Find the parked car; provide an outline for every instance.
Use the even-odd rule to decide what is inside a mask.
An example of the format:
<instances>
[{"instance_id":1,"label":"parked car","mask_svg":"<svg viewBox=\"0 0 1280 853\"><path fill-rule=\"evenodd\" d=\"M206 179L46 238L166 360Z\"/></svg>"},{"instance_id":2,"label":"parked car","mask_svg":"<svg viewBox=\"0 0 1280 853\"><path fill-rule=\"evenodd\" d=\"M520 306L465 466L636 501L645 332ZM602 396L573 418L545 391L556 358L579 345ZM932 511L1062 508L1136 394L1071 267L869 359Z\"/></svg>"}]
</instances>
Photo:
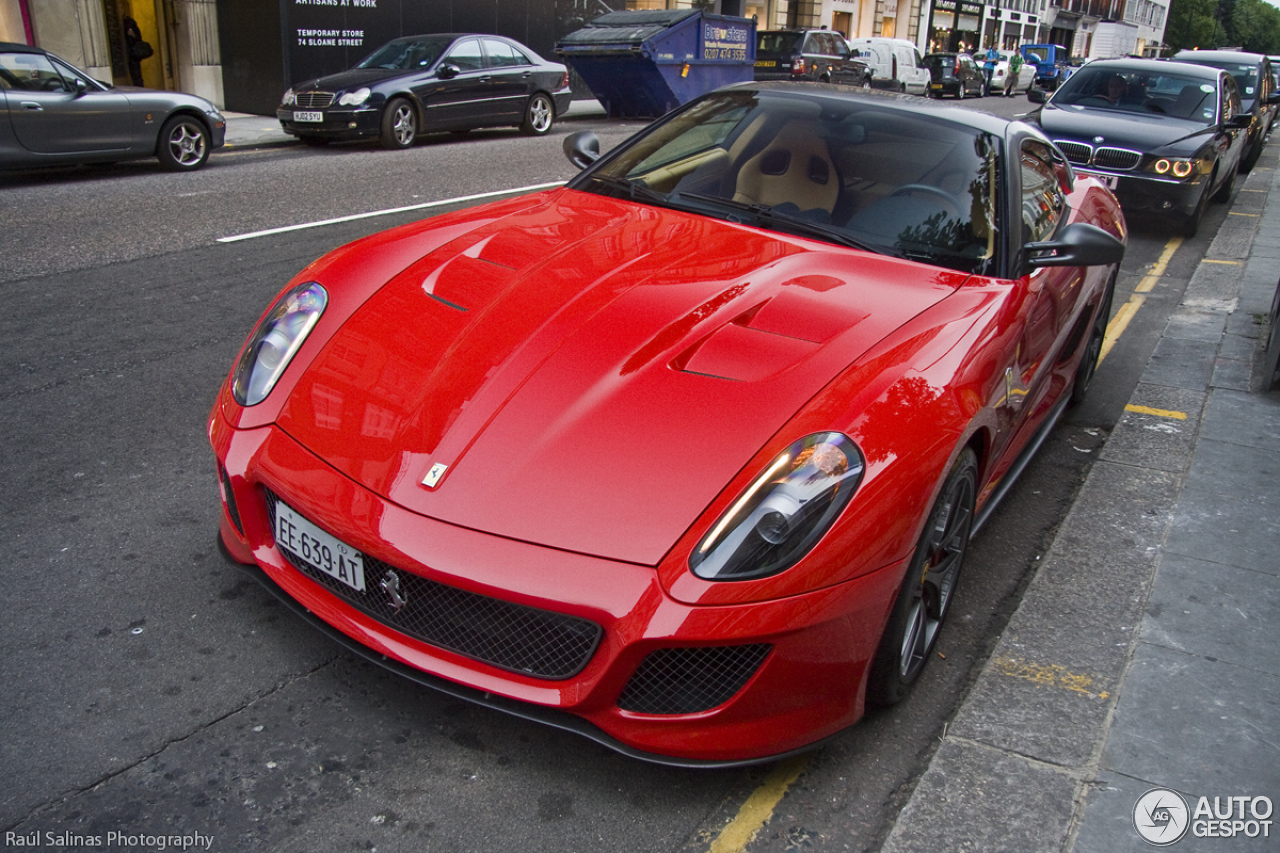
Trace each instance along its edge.
<instances>
[{"instance_id":1,"label":"parked car","mask_svg":"<svg viewBox=\"0 0 1280 853\"><path fill-rule=\"evenodd\" d=\"M1021 63L1017 76L1011 74L1011 59L1016 53L1009 51L1000 51L1000 59L997 63L993 75L991 89L993 93L1007 96L1021 92L1026 92L1034 83L1036 71L1035 66L1025 60Z\"/></svg>"},{"instance_id":2,"label":"parked car","mask_svg":"<svg viewBox=\"0 0 1280 853\"><path fill-rule=\"evenodd\" d=\"M276 114L284 130L313 145L332 141L376 138L388 150L411 147L421 132L460 131L488 127L516 126L529 135L544 135L572 101L567 67L544 59L528 47L502 36L479 34L434 34L398 38L380 47L348 71L298 83L285 92Z\"/></svg>"},{"instance_id":3,"label":"parked car","mask_svg":"<svg viewBox=\"0 0 1280 853\"><path fill-rule=\"evenodd\" d=\"M910 41L902 39L874 37L848 40L851 51L872 69L872 87L893 91L922 95L927 93L930 75L915 45Z\"/></svg>"},{"instance_id":4,"label":"parked car","mask_svg":"<svg viewBox=\"0 0 1280 853\"><path fill-rule=\"evenodd\" d=\"M743 83L700 96L599 157L600 141L588 130L565 138L566 154L587 169L563 187L430 218L349 244L309 265L287 285L251 333L217 398L208 425L222 491L220 531L225 550L302 617L380 665L457 696L578 732L628 755L685 766L747 764L803 749L857 721L867 704L899 701L926 667L953 599L969 541L1034 447L1093 377L1124 245L1125 222L1113 195L1094 179L1073 176L1056 147L1028 124L932 103L810 83Z\"/></svg>"},{"instance_id":5,"label":"parked car","mask_svg":"<svg viewBox=\"0 0 1280 853\"><path fill-rule=\"evenodd\" d=\"M1182 217L1186 235L1195 235L1210 197L1219 202L1229 198L1244 150L1253 116L1244 112L1234 79L1226 71L1197 64L1141 59L1097 59L1084 66L1046 100L1045 92L1033 88L1028 97L1044 105L1029 118L1041 126L1078 171L1097 175L1113 187L1127 213L1147 211Z\"/></svg>"},{"instance_id":6,"label":"parked car","mask_svg":"<svg viewBox=\"0 0 1280 853\"><path fill-rule=\"evenodd\" d=\"M979 97L983 95L986 83L984 71L971 55L964 53L937 52L928 54L924 58L924 65L929 70L931 77L928 96L940 98L949 95L962 99L974 94Z\"/></svg>"},{"instance_id":7,"label":"parked car","mask_svg":"<svg viewBox=\"0 0 1280 853\"><path fill-rule=\"evenodd\" d=\"M1221 50L1181 50L1174 57L1175 61L1196 63L1228 71L1235 80L1241 99L1243 110L1251 114L1253 121L1249 128L1247 148L1241 160L1241 171L1249 173L1257 162L1265 145L1280 104L1280 90L1277 90L1271 62L1267 56L1248 52Z\"/></svg>"},{"instance_id":8,"label":"parked car","mask_svg":"<svg viewBox=\"0 0 1280 853\"><path fill-rule=\"evenodd\" d=\"M114 87L97 80L45 49L19 44L0 42L0 110L7 114L0 122L0 168L8 169L67 164L100 163L156 158L163 170L188 171L203 167L212 151L224 144L226 122L213 103L194 95L132 87Z\"/></svg>"},{"instance_id":9,"label":"parked car","mask_svg":"<svg viewBox=\"0 0 1280 853\"><path fill-rule=\"evenodd\" d=\"M776 80L812 81L850 85L868 88L872 85L872 73L869 66L851 51L847 42L839 33L828 30L815 30L796 29L758 32L754 76L757 81Z\"/></svg>"},{"instance_id":10,"label":"parked car","mask_svg":"<svg viewBox=\"0 0 1280 853\"><path fill-rule=\"evenodd\" d=\"M1036 66L1034 85L1048 91L1053 91L1072 74L1073 68L1070 64L1069 52L1063 46L1052 44L1033 44L1020 47L1024 60Z\"/></svg>"}]
</instances>

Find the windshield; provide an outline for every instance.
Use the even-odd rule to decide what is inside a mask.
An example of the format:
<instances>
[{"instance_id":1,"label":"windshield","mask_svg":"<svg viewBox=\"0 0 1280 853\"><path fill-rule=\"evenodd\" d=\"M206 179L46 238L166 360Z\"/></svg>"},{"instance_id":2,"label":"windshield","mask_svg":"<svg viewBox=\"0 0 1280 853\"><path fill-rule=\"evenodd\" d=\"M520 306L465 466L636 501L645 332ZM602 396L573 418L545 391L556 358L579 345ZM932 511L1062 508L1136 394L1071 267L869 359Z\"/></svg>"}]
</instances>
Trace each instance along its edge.
<instances>
[{"instance_id":1,"label":"windshield","mask_svg":"<svg viewBox=\"0 0 1280 853\"><path fill-rule=\"evenodd\" d=\"M661 124L574 182L574 188L701 214L756 227L806 236L968 272L985 272L993 261L997 227L998 140L966 126L869 103L787 93L727 92L706 97Z\"/></svg>"},{"instance_id":2,"label":"windshield","mask_svg":"<svg viewBox=\"0 0 1280 853\"><path fill-rule=\"evenodd\" d=\"M358 64L356 68L381 68L391 70L408 70L431 67L451 43L450 39L411 38L392 41L382 46Z\"/></svg>"},{"instance_id":3,"label":"windshield","mask_svg":"<svg viewBox=\"0 0 1280 853\"><path fill-rule=\"evenodd\" d=\"M1185 61L1191 61L1200 64L1225 70L1234 78L1246 110L1251 109L1252 103L1258 96L1259 82L1259 65L1251 63L1243 63L1231 61L1210 61L1199 58L1189 58Z\"/></svg>"},{"instance_id":4,"label":"windshield","mask_svg":"<svg viewBox=\"0 0 1280 853\"><path fill-rule=\"evenodd\" d=\"M1177 74L1172 64L1170 72L1156 72L1118 68L1096 63L1087 65L1067 79L1050 102L1057 107L1097 108L1111 110L1166 115L1203 124L1215 124L1219 98L1214 81Z\"/></svg>"},{"instance_id":5,"label":"windshield","mask_svg":"<svg viewBox=\"0 0 1280 853\"><path fill-rule=\"evenodd\" d=\"M952 55L946 55L932 54L924 57L924 62L925 66L930 68L947 69L954 68L956 61L956 57Z\"/></svg>"}]
</instances>

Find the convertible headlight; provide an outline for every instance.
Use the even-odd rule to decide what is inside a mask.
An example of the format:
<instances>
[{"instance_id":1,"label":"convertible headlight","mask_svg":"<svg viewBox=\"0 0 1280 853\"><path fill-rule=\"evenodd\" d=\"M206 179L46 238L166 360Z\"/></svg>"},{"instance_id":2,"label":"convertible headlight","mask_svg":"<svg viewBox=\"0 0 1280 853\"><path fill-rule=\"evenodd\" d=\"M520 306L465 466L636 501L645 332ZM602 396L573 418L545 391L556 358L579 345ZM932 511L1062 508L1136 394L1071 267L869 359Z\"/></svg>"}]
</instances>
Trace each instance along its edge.
<instances>
[{"instance_id":1,"label":"convertible headlight","mask_svg":"<svg viewBox=\"0 0 1280 853\"><path fill-rule=\"evenodd\" d=\"M232 391L236 401L243 406L253 406L266 398L319 319L327 303L327 293L318 283L310 282L297 285L281 296L250 337L235 368Z\"/></svg>"},{"instance_id":2,"label":"convertible headlight","mask_svg":"<svg viewBox=\"0 0 1280 853\"><path fill-rule=\"evenodd\" d=\"M281 101L281 106L290 106L296 103L296 96L294 91L290 87L283 95Z\"/></svg>"},{"instance_id":3,"label":"convertible headlight","mask_svg":"<svg viewBox=\"0 0 1280 853\"><path fill-rule=\"evenodd\" d=\"M345 93L339 97L338 101L339 105L350 106L356 106L361 104L368 100L371 94L371 90L366 86L354 91Z\"/></svg>"},{"instance_id":4,"label":"convertible headlight","mask_svg":"<svg viewBox=\"0 0 1280 853\"><path fill-rule=\"evenodd\" d=\"M757 477L719 520L690 556L689 565L696 576L709 580L743 580L777 574L800 560L824 535L857 490L865 470L864 456L850 438L838 432L813 434L793 444Z\"/></svg>"}]
</instances>

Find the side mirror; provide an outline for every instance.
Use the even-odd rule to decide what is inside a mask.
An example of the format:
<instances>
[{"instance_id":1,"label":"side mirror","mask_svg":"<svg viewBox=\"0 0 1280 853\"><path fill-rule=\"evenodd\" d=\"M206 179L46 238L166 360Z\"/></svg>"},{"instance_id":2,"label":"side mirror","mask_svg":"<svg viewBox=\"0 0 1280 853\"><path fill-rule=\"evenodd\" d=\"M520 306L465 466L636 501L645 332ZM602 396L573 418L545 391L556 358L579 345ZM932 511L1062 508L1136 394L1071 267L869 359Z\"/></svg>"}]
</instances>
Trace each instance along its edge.
<instances>
[{"instance_id":1,"label":"side mirror","mask_svg":"<svg viewBox=\"0 0 1280 853\"><path fill-rule=\"evenodd\" d=\"M1250 113L1238 113L1231 118L1225 125L1230 128L1247 129L1253 124L1253 115Z\"/></svg>"},{"instance_id":2,"label":"side mirror","mask_svg":"<svg viewBox=\"0 0 1280 853\"><path fill-rule=\"evenodd\" d=\"M584 169L596 162L600 157L599 139L593 131L581 131L568 135L563 142L563 149L566 156L579 170Z\"/></svg>"},{"instance_id":3,"label":"side mirror","mask_svg":"<svg viewBox=\"0 0 1280 853\"><path fill-rule=\"evenodd\" d=\"M1033 85L1027 90L1027 98L1030 102L1038 104L1044 104L1047 100L1046 92L1040 88Z\"/></svg>"},{"instance_id":4,"label":"side mirror","mask_svg":"<svg viewBox=\"0 0 1280 853\"><path fill-rule=\"evenodd\" d=\"M1266 103L1268 105L1273 105L1280 104L1280 91L1275 92L1267 98Z\"/></svg>"},{"instance_id":5,"label":"side mirror","mask_svg":"<svg viewBox=\"0 0 1280 853\"><path fill-rule=\"evenodd\" d=\"M83 79L75 78L74 85L74 95L79 96L84 95L88 90L87 84Z\"/></svg>"},{"instance_id":6,"label":"side mirror","mask_svg":"<svg viewBox=\"0 0 1280 853\"><path fill-rule=\"evenodd\" d=\"M441 64L437 72L437 76L442 79L451 79L457 76L461 73L460 67L451 63Z\"/></svg>"},{"instance_id":7,"label":"side mirror","mask_svg":"<svg viewBox=\"0 0 1280 853\"><path fill-rule=\"evenodd\" d=\"M1086 223L1077 222L1067 226L1061 233L1058 239L1051 241L1026 243L1023 248L1026 256L1025 265L1028 269L1065 266L1104 266L1122 263L1126 244L1102 228Z\"/></svg>"}]
</instances>

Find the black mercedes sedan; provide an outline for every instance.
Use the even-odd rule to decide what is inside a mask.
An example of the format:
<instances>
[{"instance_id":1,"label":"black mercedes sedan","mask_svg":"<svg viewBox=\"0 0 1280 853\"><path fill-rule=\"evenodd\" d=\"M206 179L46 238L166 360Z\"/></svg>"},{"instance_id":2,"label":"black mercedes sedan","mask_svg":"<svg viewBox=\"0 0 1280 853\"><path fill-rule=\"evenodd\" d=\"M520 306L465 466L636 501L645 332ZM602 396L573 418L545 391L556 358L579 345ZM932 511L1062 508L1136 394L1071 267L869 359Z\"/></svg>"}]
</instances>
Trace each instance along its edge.
<instances>
[{"instance_id":1,"label":"black mercedes sedan","mask_svg":"<svg viewBox=\"0 0 1280 853\"><path fill-rule=\"evenodd\" d=\"M70 164L103 163L157 158L161 167L169 171L189 171L203 167L212 151L224 144L226 121L212 102L194 95L135 87L114 87L96 79L44 49L23 44L0 42L0 170Z\"/></svg>"},{"instance_id":2,"label":"black mercedes sedan","mask_svg":"<svg viewBox=\"0 0 1280 853\"><path fill-rule=\"evenodd\" d=\"M1068 158L1075 170L1102 178L1114 190L1127 214L1150 212L1178 217L1187 236L1195 235L1209 200L1227 201L1245 148L1252 116L1243 110L1235 80L1224 70L1179 62L1137 59L1099 59L1082 66L1050 97L1034 88L1027 97L1043 105L1027 118L1042 127Z\"/></svg>"},{"instance_id":3,"label":"black mercedes sedan","mask_svg":"<svg viewBox=\"0 0 1280 853\"><path fill-rule=\"evenodd\" d=\"M297 84L285 92L276 114L285 131L310 144L375 137L388 149L409 148L421 132L462 131L485 127L517 126L530 135L546 134L557 117L568 108L571 98L567 66L545 60L523 44L497 35L473 34L432 34L400 38L384 44L350 70Z\"/></svg>"}]
</instances>

